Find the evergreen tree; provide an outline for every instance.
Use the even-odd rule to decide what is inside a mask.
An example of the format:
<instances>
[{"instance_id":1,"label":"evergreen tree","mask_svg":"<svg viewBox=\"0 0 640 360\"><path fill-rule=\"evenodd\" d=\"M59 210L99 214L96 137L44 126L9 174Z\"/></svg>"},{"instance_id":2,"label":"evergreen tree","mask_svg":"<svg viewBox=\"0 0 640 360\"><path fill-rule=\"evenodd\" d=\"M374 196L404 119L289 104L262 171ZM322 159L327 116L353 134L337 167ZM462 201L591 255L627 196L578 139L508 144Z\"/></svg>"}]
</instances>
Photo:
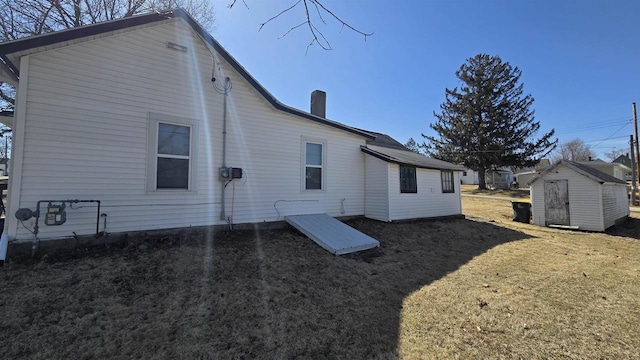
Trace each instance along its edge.
<instances>
[{"instance_id":1,"label":"evergreen tree","mask_svg":"<svg viewBox=\"0 0 640 360\"><path fill-rule=\"evenodd\" d=\"M484 54L479 54L469 59L456 71L456 75L462 84L460 88L446 89L445 101L440 105L441 113L434 112L437 121L429 126L438 133L439 137L423 135L427 141L427 151L433 157L463 165L479 172L479 188L486 188L485 171L507 166L522 167L532 166L555 149L558 140L553 138L554 129L538 138L536 136L541 124L535 120L534 111L530 108L534 101L531 95L523 95L523 84L518 82L522 71L497 57Z\"/></svg>"},{"instance_id":2,"label":"evergreen tree","mask_svg":"<svg viewBox=\"0 0 640 360\"><path fill-rule=\"evenodd\" d=\"M416 153L422 153L421 150L421 145L416 142L413 138L411 138L403 145L407 148L412 151Z\"/></svg>"}]
</instances>

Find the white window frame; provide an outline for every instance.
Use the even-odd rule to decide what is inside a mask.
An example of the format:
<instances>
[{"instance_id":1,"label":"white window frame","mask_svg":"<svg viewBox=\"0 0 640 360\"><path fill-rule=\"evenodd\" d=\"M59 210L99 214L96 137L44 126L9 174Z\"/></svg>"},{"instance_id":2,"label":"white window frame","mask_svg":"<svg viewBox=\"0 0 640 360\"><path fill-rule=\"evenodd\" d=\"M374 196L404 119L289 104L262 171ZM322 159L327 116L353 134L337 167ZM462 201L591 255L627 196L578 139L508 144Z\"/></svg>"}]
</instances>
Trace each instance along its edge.
<instances>
[{"instance_id":1,"label":"white window frame","mask_svg":"<svg viewBox=\"0 0 640 360\"><path fill-rule=\"evenodd\" d=\"M301 138L301 192L326 192L327 165L327 139L316 138L303 136ZM320 168L322 170L321 175L321 189L306 189L306 169L308 166L306 162L306 148L308 143L314 144L318 144L322 145L322 166L310 165L310 167Z\"/></svg>"},{"instance_id":2,"label":"white window frame","mask_svg":"<svg viewBox=\"0 0 640 360\"><path fill-rule=\"evenodd\" d=\"M147 179L146 194L173 193L178 192L183 193L196 193L197 189L197 171L198 163L197 159L199 136L199 120L184 118L163 114L153 113L148 113L148 123L147 142L148 146L147 155ZM184 159L186 156L172 155L158 155L158 132L160 123L181 126L185 126L190 128L189 158L189 176L187 189L157 189L157 160L159 156L166 158L177 158Z\"/></svg>"}]
</instances>

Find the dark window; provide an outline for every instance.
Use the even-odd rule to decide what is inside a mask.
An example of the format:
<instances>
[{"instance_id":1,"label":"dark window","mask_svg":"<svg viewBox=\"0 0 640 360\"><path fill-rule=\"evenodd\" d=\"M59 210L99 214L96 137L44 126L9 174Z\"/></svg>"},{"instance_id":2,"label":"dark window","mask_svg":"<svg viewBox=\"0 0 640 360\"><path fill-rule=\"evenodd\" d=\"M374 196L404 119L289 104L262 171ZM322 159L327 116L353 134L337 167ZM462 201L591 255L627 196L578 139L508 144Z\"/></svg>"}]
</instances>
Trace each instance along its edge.
<instances>
[{"instance_id":1,"label":"dark window","mask_svg":"<svg viewBox=\"0 0 640 360\"><path fill-rule=\"evenodd\" d=\"M467 171L463 171L462 177L463 176L465 176L466 178L467 174Z\"/></svg>"},{"instance_id":2,"label":"dark window","mask_svg":"<svg viewBox=\"0 0 640 360\"><path fill-rule=\"evenodd\" d=\"M157 181L156 185L158 189L189 189L190 162L190 151L191 127L162 123L158 123L157 171Z\"/></svg>"},{"instance_id":3,"label":"dark window","mask_svg":"<svg viewBox=\"0 0 640 360\"><path fill-rule=\"evenodd\" d=\"M449 170L442 170L441 172L442 192L445 193L454 193L454 180L453 171Z\"/></svg>"},{"instance_id":4,"label":"dark window","mask_svg":"<svg viewBox=\"0 0 640 360\"><path fill-rule=\"evenodd\" d=\"M305 170L305 190L322 190L323 168L323 143L315 143L307 142L305 146L306 159Z\"/></svg>"},{"instance_id":5,"label":"dark window","mask_svg":"<svg viewBox=\"0 0 640 360\"><path fill-rule=\"evenodd\" d=\"M416 167L407 166L400 166L400 193L417 193Z\"/></svg>"}]
</instances>

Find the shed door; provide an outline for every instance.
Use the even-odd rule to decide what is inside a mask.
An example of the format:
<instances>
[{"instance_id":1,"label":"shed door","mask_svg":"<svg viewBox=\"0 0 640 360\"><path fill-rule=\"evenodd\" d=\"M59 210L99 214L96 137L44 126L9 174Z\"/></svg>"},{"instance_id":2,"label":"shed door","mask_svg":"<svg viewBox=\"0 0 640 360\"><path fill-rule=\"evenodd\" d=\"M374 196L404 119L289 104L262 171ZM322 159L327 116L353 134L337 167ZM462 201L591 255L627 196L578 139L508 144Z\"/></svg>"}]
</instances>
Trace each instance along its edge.
<instances>
[{"instance_id":1,"label":"shed door","mask_svg":"<svg viewBox=\"0 0 640 360\"><path fill-rule=\"evenodd\" d=\"M544 184L545 214L545 219L546 225L554 224L555 225L570 225L568 186L568 180L546 180Z\"/></svg>"}]
</instances>

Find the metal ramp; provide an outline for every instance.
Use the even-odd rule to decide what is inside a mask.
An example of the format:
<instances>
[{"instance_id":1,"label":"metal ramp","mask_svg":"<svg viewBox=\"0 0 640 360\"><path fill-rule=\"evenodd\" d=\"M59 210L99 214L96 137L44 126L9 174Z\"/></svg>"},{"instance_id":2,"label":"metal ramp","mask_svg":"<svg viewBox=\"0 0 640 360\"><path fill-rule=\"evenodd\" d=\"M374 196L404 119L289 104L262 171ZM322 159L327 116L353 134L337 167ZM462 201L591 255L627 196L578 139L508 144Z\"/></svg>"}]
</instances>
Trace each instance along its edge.
<instances>
[{"instance_id":1,"label":"metal ramp","mask_svg":"<svg viewBox=\"0 0 640 360\"><path fill-rule=\"evenodd\" d=\"M362 233L332 217L325 214L311 214L309 215L299 215L285 216L285 221L294 227L326 250L336 255L341 255L369 249L380 246L379 241Z\"/></svg>"}]
</instances>

